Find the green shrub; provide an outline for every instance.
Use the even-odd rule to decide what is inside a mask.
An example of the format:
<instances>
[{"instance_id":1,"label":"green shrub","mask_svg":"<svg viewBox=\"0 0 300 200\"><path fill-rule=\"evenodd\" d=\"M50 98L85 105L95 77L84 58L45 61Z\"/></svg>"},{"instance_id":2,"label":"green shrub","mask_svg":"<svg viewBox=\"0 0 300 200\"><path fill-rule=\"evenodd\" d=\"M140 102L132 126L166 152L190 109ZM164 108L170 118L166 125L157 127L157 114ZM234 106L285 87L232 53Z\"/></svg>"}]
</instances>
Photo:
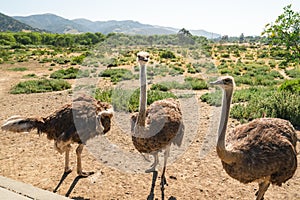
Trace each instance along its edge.
<instances>
[{"instance_id":1,"label":"green shrub","mask_svg":"<svg viewBox=\"0 0 300 200\"><path fill-rule=\"evenodd\" d=\"M37 80L30 80L22 82L19 83L11 88L10 93L15 94L27 93L25 94L33 93L38 93L45 92L58 91L65 90L71 88L71 84L63 80L54 80L44 79L41 79Z\"/></svg>"},{"instance_id":2,"label":"green shrub","mask_svg":"<svg viewBox=\"0 0 300 200\"><path fill-rule=\"evenodd\" d=\"M113 90L111 89L103 89L97 88L95 92L95 98L100 101L104 102L108 102L110 103L112 102L112 98L111 100Z\"/></svg>"},{"instance_id":3,"label":"green shrub","mask_svg":"<svg viewBox=\"0 0 300 200\"><path fill-rule=\"evenodd\" d=\"M277 91L279 92L275 92L268 96L253 98L249 100L247 104L238 104L233 106L230 113L230 116L243 122L254 120L252 119L263 117L261 116L280 118L288 120L295 126L300 126L300 120L299 122L300 114L300 103L298 94L293 94L289 92L281 92Z\"/></svg>"},{"instance_id":4,"label":"green shrub","mask_svg":"<svg viewBox=\"0 0 300 200\"><path fill-rule=\"evenodd\" d=\"M14 67L16 68L11 68L8 70L13 71L25 71L29 69L25 67Z\"/></svg>"},{"instance_id":5,"label":"green shrub","mask_svg":"<svg viewBox=\"0 0 300 200\"><path fill-rule=\"evenodd\" d=\"M299 94L300 96L300 78L298 79L287 80L282 83L279 88L279 91L287 91L295 94Z\"/></svg>"},{"instance_id":6,"label":"green shrub","mask_svg":"<svg viewBox=\"0 0 300 200\"><path fill-rule=\"evenodd\" d=\"M116 83L123 80L129 80L134 78L134 77L131 71L126 69L107 69L103 71L98 75L101 77L110 77L112 82L115 83Z\"/></svg>"},{"instance_id":7,"label":"green shrub","mask_svg":"<svg viewBox=\"0 0 300 200\"><path fill-rule=\"evenodd\" d=\"M50 78L57 79L73 79L78 78L89 77L90 73L90 71L88 70L81 70L77 68L69 67L71 68L65 69L61 69L54 72L50 75Z\"/></svg>"},{"instance_id":8,"label":"green shrub","mask_svg":"<svg viewBox=\"0 0 300 200\"><path fill-rule=\"evenodd\" d=\"M300 68L297 69L296 67L295 69L287 70L285 70L285 73L289 76L293 78L300 78Z\"/></svg>"},{"instance_id":9,"label":"green shrub","mask_svg":"<svg viewBox=\"0 0 300 200\"><path fill-rule=\"evenodd\" d=\"M71 64L74 65L78 64L82 64L84 59L86 56L82 54L83 55L73 57L71 60Z\"/></svg>"},{"instance_id":10,"label":"green shrub","mask_svg":"<svg viewBox=\"0 0 300 200\"><path fill-rule=\"evenodd\" d=\"M153 84L150 89L152 90L167 91L170 89L166 84L158 83L157 84Z\"/></svg>"},{"instance_id":11,"label":"green shrub","mask_svg":"<svg viewBox=\"0 0 300 200\"><path fill-rule=\"evenodd\" d=\"M222 102L221 103L222 97L222 91L220 89L216 89L215 92L210 93L206 93L202 95L201 94L200 100L203 102L205 102L209 104L209 105L216 106L220 106Z\"/></svg>"},{"instance_id":12,"label":"green shrub","mask_svg":"<svg viewBox=\"0 0 300 200\"><path fill-rule=\"evenodd\" d=\"M172 59L176 58L175 54L171 51L168 50L160 52L159 57L160 55L160 58L168 59Z\"/></svg>"},{"instance_id":13,"label":"green shrub","mask_svg":"<svg viewBox=\"0 0 300 200\"><path fill-rule=\"evenodd\" d=\"M186 77L185 80L186 83L190 84L192 89L195 90L209 89L208 88L208 86L206 82L202 79L190 77Z\"/></svg>"},{"instance_id":14,"label":"green shrub","mask_svg":"<svg viewBox=\"0 0 300 200\"><path fill-rule=\"evenodd\" d=\"M74 79L76 78L79 71L79 70L80 69L71 67L67 69L61 69L54 72L50 75L50 78L57 79Z\"/></svg>"},{"instance_id":15,"label":"green shrub","mask_svg":"<svg viewBox=\"0 0 300 200\"><path fill-rule=\"evenodd\" d=\"M26 75L25 75L21 78L37 78L37 75L35 74L28 74Z\"/></svg>"}]
</instances>

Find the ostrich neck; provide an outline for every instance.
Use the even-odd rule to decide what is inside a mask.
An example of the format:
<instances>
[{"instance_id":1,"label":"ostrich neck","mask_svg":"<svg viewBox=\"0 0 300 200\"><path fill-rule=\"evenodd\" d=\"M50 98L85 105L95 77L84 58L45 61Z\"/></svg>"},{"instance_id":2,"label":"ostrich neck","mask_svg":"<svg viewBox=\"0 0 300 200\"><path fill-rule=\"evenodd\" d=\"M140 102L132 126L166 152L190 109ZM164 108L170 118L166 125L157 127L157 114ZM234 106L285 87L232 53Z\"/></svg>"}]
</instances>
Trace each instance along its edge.
<instances>
[{"instance_id":1,"label":"ostrich neck","mask_svg":"<svg viewBox=\"0 0 300 200\"><path fill-rule=\"evenodd\" d=\"M225 90L223 91L222 106L221 117L218 132L217 151L217 153L221 160L229 164L235 161L235 157L236 158L233 152L227 150L225 144L225 136L227 128L228 119L229 117L230 107L233 91L233 89L229 90Z\"/></svg>"},{"instance_id":2,"label":"ostrich neck","mask_svg":"<svg viewBox=\"0 0 300 200\"><path fill-rule=\"evenodd\" d=\"M146 71L146 67L145 65L141 65L140 68L140 98L139 113L138 117L137 122L139 126L145 126L146 111L147 95L147 85L146 80L147 82Z\"/></svg>"}]
</instances>

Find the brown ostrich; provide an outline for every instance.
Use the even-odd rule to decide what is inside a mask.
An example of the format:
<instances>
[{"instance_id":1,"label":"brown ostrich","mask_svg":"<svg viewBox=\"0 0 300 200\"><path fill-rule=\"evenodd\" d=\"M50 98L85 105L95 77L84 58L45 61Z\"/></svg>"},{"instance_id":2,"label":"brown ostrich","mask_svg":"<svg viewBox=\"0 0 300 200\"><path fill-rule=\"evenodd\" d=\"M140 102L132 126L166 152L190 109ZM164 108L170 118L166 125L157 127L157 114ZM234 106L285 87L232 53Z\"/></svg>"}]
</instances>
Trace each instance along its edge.
<instances>
[{"instance_id":1,"label":"brown ostrich","mask_svg":"<svg viewBox=\"0 0 300 200\"><path fill-rule=\"evenodd\" d=\"M69 154L72 143L78 143L78 146L76 150L77 160L77 174L84 177L88 176L92 173L82 171L81 158L81 154L84 146L88 139L90 139L100 134L104 134L110 130L111 122L111 118L113 114L112 106L110 104L101 102L86 96L82 96L75 99L72 104L68 104L64 106L59 110L46 117L30 118L25 118L17 116L14 116L8 119L2 126L2 130L17 132L29 132L34 129L37 129L37 134L46 133L49 140L54 140L55 149L60 153L65 152L65 173L69 173L72 171L69 165Z\"/></svg>"},{"instance_id":2,"label":"brown ostrich","mask_svg":"<svg viewBox=\"0 0 300 200\"><path fill-rule=\"evenodd\" d=\"M259 182L259 188L256 199L259 200L263 199L265 193L271 183L280 186L294 175L297 167L296 147L297 137L294 129L290 122L282 119L274 118L264 118L256 119L246 124L240 125L228 134L225 145L225 136L229 115L231 100L235 84L233 78L229 76L225 76L210 84L219 86L223 91L223 99L222 110L218 133L218 138L216 150L218 155L222 162L223 167L228 174L228 175L242 183L247 183L255 181Z\"/></svg>"},{"instance_id":3,"label":"brown ostrich","mask_svg":"<svg viewBox=\"0 0 300 200\"><path fill-rule=\"evenodd\" d=\"M155 171L159 161L157 153L164 150L164 164L161 179L161 188L164 189L164 185L166 184L165 173L167 161L172 143L180 146L182 142L184 132L184 128L182 120L182 115L179 103L177 100L170 98L162 100L156 101L153 103L146 109L147 95L146 64L149 59L149 54L146 52L139 52L137 55L137 60L140 66L140 99L139 112L132 115L131 120L132 141L136 149L141 153L150 154L154 156L154 162L146 172L151 172Z\"/></svg>"}]
</instances>

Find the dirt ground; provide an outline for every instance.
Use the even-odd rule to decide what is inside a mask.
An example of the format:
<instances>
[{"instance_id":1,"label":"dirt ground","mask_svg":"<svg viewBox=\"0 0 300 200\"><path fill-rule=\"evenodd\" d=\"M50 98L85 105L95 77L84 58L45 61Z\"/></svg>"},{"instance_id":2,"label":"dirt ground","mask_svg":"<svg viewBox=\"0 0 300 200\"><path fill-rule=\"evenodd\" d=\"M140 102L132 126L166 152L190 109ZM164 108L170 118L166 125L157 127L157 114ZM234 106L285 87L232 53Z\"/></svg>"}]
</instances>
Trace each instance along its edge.
<instances>
[{"instance_id":1,"label":"dirt ground","mask_svg":"<svg viewBox=\"0 0 300 200\"><path fill-rule=\"evenodd\" d=\"M35 130L30 133L14 133L0 131L0 175L30 184L49 191L56 189L58 194L67 195L73 199L109 200L116 199L148 199L162 199L162 193L159 185L160 181L161 169L158 170L158 174L152 173L143 173L145 168L150 167L151 163L143 160L139 163L140 156L134 149L129 135L123 125L129 123L129 119L123 119L127 114L114 117L112 129L103 137L99 137L89 142L83 152L82 161L84 170L96 172L87 178L78 178L75 170L67 176L63 177L64 163L64 155L60 155L54 148L53 141L48 141L45 135L38 135ZM167 167L166 176L168 184L165 188L164 199L213 199L237 199L246 200L255 199L254 195L258 187L257 182L245 185L229 177L223 169L214 147L216 139L214 135L208 135L211 129L216 128L216 122L211 122L212 119L217 118L218 112L212 112L213 108L195 99L185 105L184 112L186 127L186 142L182 150L171 150L171 154L177 154L176 160L171 158ZM68 91L38 94L16 95L9 94L10 87L21 80L23 75L33 73L40 75L46 75L50 73L47 67L41 66L37 63L20 63L12 66L25 65L30 69L25 72L17 72L7 71L12 65L0 65L0 123L12 115L33 116L46 116L59 108L66 103L72 101L72 94ZM271 185L265 195L265 200L276 199L289 199L293 200L300 199L300 172L298 169L293 178L281 187ZM73 145L72 152L70 156L72 169L76 169L76 158L75 151L76 145ZM229 128L234 127L237 123L230 119Z\"/></svg>"}]
</instances>

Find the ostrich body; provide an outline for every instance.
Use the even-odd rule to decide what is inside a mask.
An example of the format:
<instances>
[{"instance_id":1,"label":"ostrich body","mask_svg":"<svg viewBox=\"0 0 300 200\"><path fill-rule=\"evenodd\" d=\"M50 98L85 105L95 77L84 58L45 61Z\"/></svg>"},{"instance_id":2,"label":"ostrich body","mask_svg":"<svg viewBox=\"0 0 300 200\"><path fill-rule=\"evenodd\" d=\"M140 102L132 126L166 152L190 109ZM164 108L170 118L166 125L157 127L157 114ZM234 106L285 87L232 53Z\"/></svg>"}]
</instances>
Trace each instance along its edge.
<instances>
[{"instance_id":1,"label":"ostrich body","mask_svg":"<svg viewBox=\"0 0 300 200\"><path fill-rule=\"evenodd\" d=\"M82 171L81 158L83 147L89 138L90 139L100 134L104 134L110 130L111 120L113 113L111 105L97 101L91 97L83 96L74 100L72 104L67 104L60 109L48 116L43 118L23 118L18 116L14 116L8 119L2 126L2 130L17 132L29 132L34 129L37 129L38 134L42 133L46 133L48 140L54 140L55 149L60 153L65 152L65 173L70 173L71 171L69 164L69 154L72 143L78 143L78 146L76 150L77 158L77 172L79 176L88 176L90 173Z\"/></svg>"},{"instance_id":2,"label":"ostrich body","mask_svg":"<svg viewBox=\"0 0 300 200\"><path fill-rule=\"evenodd\" d=\"M154 162L151 168L145 171L150 172L155 171L157 166L159 162L157 153L164 150L164 163L163 170L161 178L161 187L163 188L164 184L166 184L165 175L166 166L171 144L175 144L178 146L180 146L182 142L184 132L184 128L182 120L182 115L180 107L178 100L170 98L153 102L147 109L146 106L147 99L146 68L146 64L149 58L149 54L146 52L141 52L136 56L138 56L137 60L140 66L140 98L139 113L134 113L131 117L131 131L133 132L132 139L133 143L135 147L139 152L144 153L150 154L154 156Z\"/></svg>"},{"instance_id":3,"label":"ostrich body","mask_svg":"<svg viewBox=\"0 0 300 200\"><path fill-rule=\"evenodd\" d=\"M229 176L243 183L247 183L255 181L259 182L259 189L257 193L257 200L261 200L271 183L280 186L294 175L297 167L296 146L297 138L296 133L291 123L285 120L276 118L264 118L256 119L246 124L238 126L231 132L227 136L225 145L225 136L234 86L234 82L233 78L229 76L225 76L210 84L217 85L223 90L223 99L221 119L218 132L217 153L222 162L223 167Z\"/></svg>"}]
</instances>

